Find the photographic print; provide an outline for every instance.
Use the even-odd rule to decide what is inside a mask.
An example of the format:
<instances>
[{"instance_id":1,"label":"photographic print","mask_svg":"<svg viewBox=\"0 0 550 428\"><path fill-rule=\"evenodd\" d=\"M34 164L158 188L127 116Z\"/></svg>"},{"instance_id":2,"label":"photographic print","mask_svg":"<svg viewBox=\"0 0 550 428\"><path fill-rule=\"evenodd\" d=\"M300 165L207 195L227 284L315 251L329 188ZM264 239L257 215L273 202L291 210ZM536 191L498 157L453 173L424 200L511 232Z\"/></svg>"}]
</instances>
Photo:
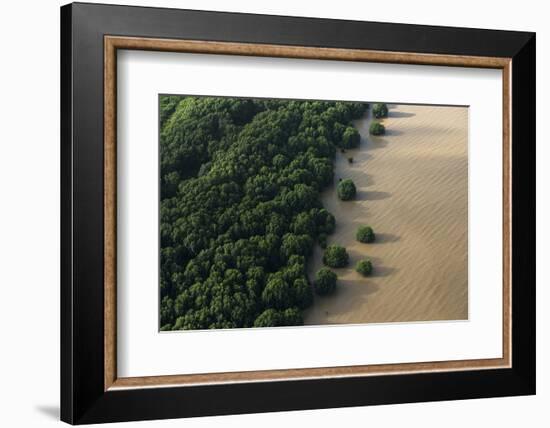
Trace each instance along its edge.
<instances>
[{"instance_id":1,"label":"photographic print","mask_svg":"<svg viewBox=\"0 0 550 428\"><path fill-rule=\"evenodd\" d=\"M357 102L172 95L159 95L160 206L160 329L164 331L454 320L468 319L468 108L464 106L418 105L377 102Z\"/></svg>"},{"instance_id":2,"label":"photographic print","mask_svg":"<svg viewBox=\"0 0 550 428\"><path fill-rule=\"evenodd\" d=\"M76 3L61 7L61 112L60 357L61 420L74 424L115 422L526 395L536 393L535 145L535 33L480 29Z\"/></svg>"}]
</instances>

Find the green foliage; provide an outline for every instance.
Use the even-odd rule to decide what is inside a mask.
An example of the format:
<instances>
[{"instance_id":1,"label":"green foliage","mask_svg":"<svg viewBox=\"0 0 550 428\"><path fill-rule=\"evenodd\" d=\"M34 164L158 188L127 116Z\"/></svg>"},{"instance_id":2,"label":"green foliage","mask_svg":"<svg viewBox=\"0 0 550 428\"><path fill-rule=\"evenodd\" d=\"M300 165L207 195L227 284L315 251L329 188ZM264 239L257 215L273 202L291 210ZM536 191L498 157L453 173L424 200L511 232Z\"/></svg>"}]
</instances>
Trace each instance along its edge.
<instances>
[{"instance_id":1,"label":"green foliage","mask_svg":"<svg viewBox=\"0 0 550 428\"><path fill-rule=\"evenodd\" d=\"M294 295L294 299L293 299L298 307L304 309L310 306L313 302L313 293L312 288L309 282L304 277L300 277L294 281L293 286Z\"/></svg>"},{"instance_id":2,"label":"green foliage","mask_svg":"<svg viewBox=\"0 0 550 428\"><path fill-rule=\"evenodd\" d=\"M253 327L274 327L280 325L281 317L279 312L273 309L268 309L263 312L255 319Z\"/></svg>"},{"instance_id":3,"label":"green foliage","mask_svg":"<svg viewBox=\"0 0 550 428\"><path fill-rule=\"evenodd\" d=\"M341 200L346 201L354 199L357 193L355 183L350 179L344 179L338 183L337 188L337 192L338 196Z\"/></svg>"},{"instance_id":4,"label":"green foliage","mask_svg":"<svg viewBox=\"0 0 550 428\"><path fill-rule=\"evenodd\" d=\"M163 329L198 329L293 325L301 324L301 310L312 304L312 291L305 267L315 242L334 231L335 219L321 204L319 193L333 181L333 157L352 121L364 114L367 105L361 103L238 99L208 97L160 96L160 178L161 196L160 219L160 260L161 324Z\"/></svg>"},{"instance_id":5,"label":"green foliage","mask_svg":"<svg viewBox=\"0 0 550 428\"><path fill-rule=\"evenodd\" d=\"M314 284L315 290L317 294L322 296L331 294L335 292L337 281L337 276L334 272L327 268L323 267L317 272L316 277Z\"/></svg>"},{"instance_id":6,"label":"green foliage","mask_svg":"<svg viewBox=\"0 0 550 428\"><path fill-rule=\"evenodd\" d=\"M374 242L376 238L373 230L372 227L368 226L360 226L357 231L356 233L356 237L357 241L364 243L370 243Z\"/></svg>"},{"instance_id":7,"label":"green foliage","mask_svg":"<svg viewBox=\"0 0 550 428\"><path fill-rule=\"evenodd\" d=\"M288 326L296 326L303 325L303 316L301 311L297 308L288 308L283 311L281 315L282 321L281 325Z\"/></svg>"},{"instance_id":8,"label":"green foliage","mask_svg":"<svg viewBox=\"0 0 550 428\"><path fill-rule=\"evenodd\" d=\"M160 129L162 129L166 121L173 113L175 109L181 100L181 97L177 96L161 96L160 98L159 107Z\"/></svg>"},{"instance_id":9,"label":"green foliage","mask_svg":"<svg viewBox=\"0 0 550 428\"><path fill-rule=\"evenodd\" d=\"M268 309L262 312L255 320L253 326L256 327L266 327L289 326L296 326L303 325L303 317L301 311L297 308L288 308L282 311L278 311L274 309Z\"/></svg>"},{"instance_id":10,"label":"green foliage","mask_svg":"<svg viewBox=\"0 0 550 428\"><path fill-rule=\"evenodd\" d=\"M313 242L310 236L306 234L298 235L292 233L288 233L283 236L281 247L281 256L285 259L289 259L292 255L296 255L309 256L312 250Z\"/></svg>"},{"instance_id":11,"label":"green foliage","mask_svg":"<svg viewBox=\"0 0 550 428\"><path fill-rule=\"evenodd\" d=\"M341 246L337 245L329 245L326 249L323 256L323 263L327 266L335 268L339 268L347 266L349 262L349 256L345 248Z\"/></svg>"},{"instance_id":12,"label":"green foliage","mask_svg":"<svg viewBox=\"0 0 550 428\"><path fill-rule=\"evenodd\" d=\"M370 126L369 127L369 133L372 135L377 136L384 135L385 133L385 129L384 125L378 122L371 122Z\"/></svg>"},{"instance_id":13,"label":"green foliage","mask_svg":"<svg viewBox=\"0 0 550 428\"><path fill-rule=\"evenodd\" d=\"M342 143L341 147L345 149L350 149L358 147L360 142L360 135L358 131L353 126L348 126L343 133L342 138Z\"/></svg>"},{"instance_id":14,"label":"green foliage","mask_svg":"<svg viewBox=\"0 0 550 428\"><path fill-rule=\"evenodd\" d=\"M280 276L273 275L273 277L267 284L262 293L262 301L266 307L271 307L279 309L287 307L291 301L291 291L288 283L283 280Z\"/></svg>"},{"instance_id":15,"label":"green foliage","mask_svg":"<svg viewBox=\"0 0 550 428\"><path fill-rule=\"evenodd\" d=\"M320 233L318 237L318 241L319 245L322 249L326 249L327 245L327 239L328 237L326 233Z\"/></svg>"},{"instance_id":16,"label":"green foliage","mask_svg":"<svg viewBox=\"0 0 550 428\"><path fill-rule=\"evenodd\" d=\"M328 235L333 233L335 228L335 219L333 215L324 208L318 211L316 215L317 223L317 228L319 233L323 233Z\"/></svg>"},{"instance_id":17,"label":"green foliage","mask_svg":"<svg viewBox=\"0 0 550 428\"><path fill-rule=\"evenodd\" d=\"M375 118L384 118L388 116L388 109L386 104L382 103L378 103L373 105L372 109L372 113Z\"/></svg>"},{"instance_id":18,"label":"green foliage","mask_svg":"<svg viewBox=\"0 0 550 428\"><path fill-rule=\"evenodd\" d=\"M372 273L373 269L372 263L370 259L366 259L359 261L356 266L356 271L364 276L368 276Z\"/></svg>"}]
</instances>

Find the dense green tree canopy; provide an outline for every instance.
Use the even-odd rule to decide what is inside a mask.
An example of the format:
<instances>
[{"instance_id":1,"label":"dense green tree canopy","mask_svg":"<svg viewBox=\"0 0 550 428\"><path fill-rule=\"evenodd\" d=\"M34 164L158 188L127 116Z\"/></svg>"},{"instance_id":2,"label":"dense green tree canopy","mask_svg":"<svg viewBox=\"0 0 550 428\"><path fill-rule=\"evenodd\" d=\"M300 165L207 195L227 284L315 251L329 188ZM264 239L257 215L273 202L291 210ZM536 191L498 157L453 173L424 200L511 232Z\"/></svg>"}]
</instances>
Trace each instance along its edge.
<instances>
[{"instance_id":1,"label":"dense green tree canopy","mask_svg":"<svg viewBox=\"0 0 550 428\"><path fill-rule=\"evenodd\" d=\"M354 199L357 193L355 183L350 179L344 179L338 183L337 188L337 192L338 196L341 200L346 201Z\"/></svg>"},{"instance_id":2,"label":"dense green tree canopy","mask_svg":"<svg viewBox=\"0 0 550 428\"><path fill-rule=\"evenodd\" d=\"M256 319L253 326L256 327L266 327L289 326L303 325L303 317L301 311L297 308L288 308L282 311L278 311L273 309L267 309L260 314Z\"/></svg>"},{"instance_id":3,"label":"dense green tree canopy","mask_svg":"<svg viewBox=\"0 0 550 428\"><path fill-rule=\"evenodd\" d=\"M306 264L315 242L333 232L336 220L321 204L319 192L333 182L333 158L337 147L341 147L352 120L363 116L366 104L339 102L261 100L205 97L160 96L160 164L161 170L160 249L161 323L163 330L277 326L302 324L301 310L312 304L312 288L306 273Z\"/></svg>"},{"instance_id":4,"label":"dense green tree canopy","mask_svg":"<svg viewBox=\"0 0 550 428\"><path fill-rule=\"evenodd\" d=\"M329 267L338 268L347 266L349 262L349 256L345 248L341 246L337 245L331 245L326 248L323 257L323 263Z\"/></svg>"},{"instance_id":5,"label":"dense green tree canopy","mask_svg":"<svg viewBox=\"0 0 550 428\"><path fill-rule=\"evenodd\" d=\"M366 259L359 261L356 266L356 271L364 276L368 276L372 273L373 269L372 263L370 259Z\"/></svg>"},{"instance_id":6,"label":"dense green tree canopy","mask_svg":"<svg viewBox=\"0 0 550 428\"><path fill-rule=\"evenodd\" d=\"M334 272L327 268L323 267L317 272L316 277L314 283L315 290L317 294L322 296L331 294L335 291L337 283L337 276Z\"/></svg>"},{"instance_id":7,"label":"dense green tree canopy","mask_svg":"<svg viewBox=\"0 0 550 428\"><path fill-rule=\"evenodd\" d=\"M375 118L384 118L388 116L388 109L386 104L382 103L377 103L373 105L372 109L372 113Z\"/></svg>"},{"instance_id":8,"label":"dense green tree canopy","mask_svg":"<svg viewBox=\"0 0 550 428\"><path fill-rule=\"evenodd\" d=\"M254 327L272 327L279 326L281 321L281 313L273 309L266 309L255 319L254 323Z\"/></svg>"},{"instance_id":9,"label":"dense green tree canopy","mask_svg":"<svg viewBox=\"0 0 550 428\"><path fill-rule=\"evenodd\" d=\"M347 149L358 148L360 141L360 135L358 131L352 126L348 126L345 130L342 137L342 148Z\"/></svg>"},{"instance_id":10,"label":"dense green tree canopy","mask_svg":"<svg viewBox=\"0 0 550 428\"><path fill-rule=\"evenodd\" d=\"M377 136L384 135L385 133L385 129L384 125L378 122L371 122L370 126L369 127L369 133L372 135Z\"/></svg>"},{"instance_id":11,"label":"dense green tree canopy","mask_svg":"<svg viewBox=\"0 0 550 428\"><path fill-rule=\"evenodd\" d=\"M357 241L364 243L371 243L375 241L375 234L371 226L360 226L357 231L356 233L356 237Z\"/></svg>"}]
</instances>

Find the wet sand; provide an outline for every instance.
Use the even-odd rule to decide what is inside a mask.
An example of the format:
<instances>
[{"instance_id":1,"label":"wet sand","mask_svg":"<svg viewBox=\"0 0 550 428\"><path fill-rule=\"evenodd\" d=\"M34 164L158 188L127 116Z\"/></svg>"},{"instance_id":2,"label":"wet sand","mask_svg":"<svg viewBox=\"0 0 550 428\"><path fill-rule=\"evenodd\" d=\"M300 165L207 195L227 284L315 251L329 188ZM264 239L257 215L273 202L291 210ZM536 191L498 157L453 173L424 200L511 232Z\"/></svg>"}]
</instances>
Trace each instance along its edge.
<instances>
[{"instance_id":1,"label":"wet sand","mask_svg":"<svg viewBox=\"0 0 550 428\"><path fill-rule=\"evenodd\" d=\"M395 322L468 319L467 252L467 230L468 173L467 146L468 108L406 105L391 105L388 118L382 120L387 129L387 135L379 137L369 136L370 110L365 118L354 122L362 137L360 148L337 154L335 162L335 184L339 179L351 178L356 184L358 193L355 201L343 202L338 199L334 185L322 194L323 205L336 217L336 230L328 239L329 244L338 244L346 247L350 256L350 266L334 270L338 275L338 289L334 295L327 297L315 297L314 305L305 312L305 325L352 323ZM356 241L355 234L359 225L372 225L377 237L376 243L363 244ZM374 264L373 276L364 278L354 270L357 261L367 256ZM316 247L308 269L311 280L322 265L322 249ZM353 157L353 164L348 163L348 157Z\"/></svg>"}]
</instances>

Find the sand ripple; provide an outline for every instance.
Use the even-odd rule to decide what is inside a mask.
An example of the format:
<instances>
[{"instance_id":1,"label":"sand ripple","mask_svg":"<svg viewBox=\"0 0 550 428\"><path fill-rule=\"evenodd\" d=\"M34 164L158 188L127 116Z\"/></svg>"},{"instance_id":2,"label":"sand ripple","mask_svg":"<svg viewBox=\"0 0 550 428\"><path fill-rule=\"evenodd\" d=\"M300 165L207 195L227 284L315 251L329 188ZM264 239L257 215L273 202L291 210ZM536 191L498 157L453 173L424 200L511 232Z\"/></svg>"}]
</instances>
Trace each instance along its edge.
<instances>
[{"instance_id":1,"label":"sand ripple","mask_svg":"<svg viewBox=\"0 0 550 428\"><path fill-rule=\"evenodd\" d=\"M384 137L372 137L367 134L370 117L357 121L356 125L362 136L361 146L344 154L338 153L335 162L335 178L352 178L358 189L357 201L351 202L338 201L334 186L323 193L323 204L336 216L337 224L335 233L329 237L329 242L346 246L350 255L350 267L336 270L339 277L339 290L332 297L316 298L314 306L305 313L305 324L324 324L468 319L467 285L468 169L467 152L468 108L406 105L392 105L388 118L383 121L389 131ZM363 224L371 225L378 236L375 244L360 244L355 239L356 228ZM368 256L376 267L372 277L364 278L354 271L355 262ZM322 249L316 248L309 267L310 279L321 266ZM347 157L353 157L353 164L348 163Z\"/></svg>"}]
</instances>

